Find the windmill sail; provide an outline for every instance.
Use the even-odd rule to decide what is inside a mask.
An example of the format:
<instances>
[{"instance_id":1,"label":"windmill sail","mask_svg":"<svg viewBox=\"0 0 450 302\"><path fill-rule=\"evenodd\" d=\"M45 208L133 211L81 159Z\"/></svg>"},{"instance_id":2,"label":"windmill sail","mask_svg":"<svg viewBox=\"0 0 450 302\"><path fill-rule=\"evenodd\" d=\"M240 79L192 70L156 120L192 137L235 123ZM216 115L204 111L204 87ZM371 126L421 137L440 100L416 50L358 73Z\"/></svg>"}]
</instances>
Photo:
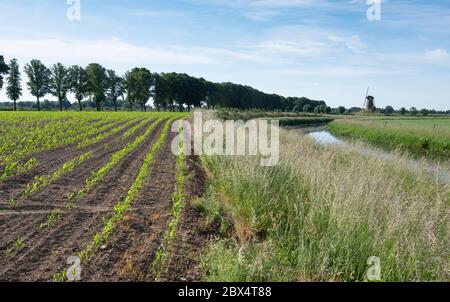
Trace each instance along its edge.
<instances>
[{"instance_id":1,"label":"windmill sail","mask_svg":"<svg viewBox=\"0 0 450 302\"><path fill-rule=\"evenodd\" d=\"M364 101L364 105L363 109L366 109L367 107L367 100L369 93L370 85L367 89L366 95Z\"/></svg>"}]
</instances>

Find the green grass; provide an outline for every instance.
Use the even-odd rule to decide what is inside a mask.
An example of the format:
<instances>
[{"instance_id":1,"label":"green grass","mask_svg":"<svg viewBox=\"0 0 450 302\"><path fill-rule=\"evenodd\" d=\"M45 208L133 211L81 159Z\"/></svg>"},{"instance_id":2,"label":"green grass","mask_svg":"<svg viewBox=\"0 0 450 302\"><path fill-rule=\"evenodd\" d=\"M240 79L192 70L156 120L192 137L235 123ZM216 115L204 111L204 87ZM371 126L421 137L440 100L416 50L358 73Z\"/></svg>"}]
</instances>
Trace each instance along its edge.
<instances>
[{"instance_id":1,"label":"green grass","mask_svg":"<svg viewBox=\"0 0 450 302\"><path fill-rule=\"evenodd\" d=\"M325 124L332 122L334 119L330 118L318 117L301 117L299 118L280 118L279 121L280 126L286 127L287 126L304 126L308 125Z\"/></svg>"},{"instance_id":2,"label":"green grass","mask_svg":"<svg viewBox=\"0 0 450 302\"><path fill-rule=\"evenodd\" d=\"M268 112L261 110L249 110L227 109L220 109L217 113L219 118L226 120L240 120L247 121L252 119L265 118L297 118L302 117L309 118L320 117L320 115L310 113L306 113L298 112L300 113L290 112Z\"/></svg>"},{"instance_id":3,"label":"green grass","mask_svg":"<svg viewBox=\"0 0 450 302\"><path fill-rule=\"evenodd\" d=\"M381 263L382 281L449 281L448 273L450 254L449 246L450 196L450 187L431 182L424 171L411 172L404 157L395 153L390 161L368 157L336 147L325 148L317 145L307 137L281 130L281 160L279 165L274 167L260 167L258 157L202 157L211 180L207 195L197 205L209 223L216 229L233 230L225 232L217 232L219 239L213 242L201 258L201 267L207 281L366 281L366 274L369 268L367 261L372 256L380 257Z\"/></svg>"},{"instance_id":4,"label":"green grass","mask_svg":"<svg viewBox=\"0 0 450 302\"><path fill-rule=\"evenodd\" d=\"M335 134L368 141L390 149L399 149L403 151L407 151L418 156L427 156L432 158L449 160L450 156L450 119L435 119L431 118L423 119L392 119L340 119L333 122L330 126L331 131Z\"/></svg>"}]
</instances>

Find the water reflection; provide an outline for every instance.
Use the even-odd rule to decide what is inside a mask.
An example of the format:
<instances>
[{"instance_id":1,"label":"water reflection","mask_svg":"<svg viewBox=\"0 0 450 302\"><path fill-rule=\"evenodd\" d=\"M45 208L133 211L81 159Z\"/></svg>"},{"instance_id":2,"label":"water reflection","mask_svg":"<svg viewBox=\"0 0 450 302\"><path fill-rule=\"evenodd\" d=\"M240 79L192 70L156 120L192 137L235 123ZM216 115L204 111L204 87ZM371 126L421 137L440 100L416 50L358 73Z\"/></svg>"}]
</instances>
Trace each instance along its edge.
<instances>
[{"instance_id":1,"label":"water reflection","mask_svg":"<svg viewBox=\"0 0 450 302\"><path fill-rule=\"evenodd\" d=\"M313 139L319 144L325 146L337 145L346 148L350 148L357 153L367 156L373 157L387 161L392 159L392 155L388 152L376 148L364 147L356 147L342 139L340 139L335 136L328 131L324 130L320 130L316 131L312 131L306 134ZM432 179L438 182L445 183L450 183L450 171L447 170L438 165L432 164L426 164L422 162L416 160L410 159L407 163L408 168L412 170L416 170L423 169L429 173Z\"/></svg>"},{"instance_id":2,"label":"water reflection","mask_svg":"<svg viewBox=\"0 0 450 302\"><path fill-rule=\"evenodd\" d=\"M345 143L341 140L337 138L327 131L318 131L316 132L312 132L307 135L312 138L317 142L322 145L340 145Z\"/></svg>"}]
</instances>

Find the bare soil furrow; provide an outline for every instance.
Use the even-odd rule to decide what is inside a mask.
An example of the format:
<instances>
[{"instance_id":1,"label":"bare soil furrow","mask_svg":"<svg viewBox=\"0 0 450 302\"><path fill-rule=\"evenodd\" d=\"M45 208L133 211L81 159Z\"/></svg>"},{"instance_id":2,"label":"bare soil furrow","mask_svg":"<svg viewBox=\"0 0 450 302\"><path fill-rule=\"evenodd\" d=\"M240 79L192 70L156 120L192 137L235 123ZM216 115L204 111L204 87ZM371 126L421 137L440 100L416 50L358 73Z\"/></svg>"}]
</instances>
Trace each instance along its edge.
<instances>
[{"instance_id":1,"label":"bare soil furrow","mask_svg":"<svg viewBox=\"0 0 450 302\"><path fill-rule=\"evenodd\" d=\"M117 225L107 244L83 266L83 281L146 281L150 272L150 266L156 251L162 242L165 231L171 218L172 196L175 186L175 157L171 151L171 142L175 134L171 134L153 162L149 176L137 199L123 221Z\"/></svg>"},{"instance_id":2,"label":"bare soil furrow","mask_svg":"<svg viewBox=\"0 0 450 302\"><path fill-rule=\"evenodd\" d=\"M202 216L192 204L195 199L203 196L206 182L206 175L201 165L200 157L190 155L187 159L188 175L186 179L185 192L188 197L180 221L175 238L174 238L165 269L162 273L159 281L182 282L194 282L202 280L202 276L199 266L199 256L203 251L208 241L209 234L202 231Z\"/></svg>"},{"instance_id":3,"label":"bare soil furrow","mask_svg":"<svg viewBox=\"0 0 450 302\"><path fill-rule=\"evenodd\" d=\"M99 229L102 224L103 212L92 213L83 211L78 211L74 208L70 213L62 215L62 220L54 227L43 233L31 233L29 243L30 248L18 254L13 266L9 260L5 265L1 265L0 280L48 281L52 278L51 273L55 272L60 266L64 266L67 258L78 251L82 245L90 239L93 233ZM81 205L96 205L102 207L112 206L127 190L131 185L137 173L145 155L159 135L161 128L161 123L146 140L134 151L127 155L121 163L112 169L105 179L98 184L95 189L77 202ZM61 192L68 192L68 188L74 185L65 183L63 177L58 184L53 185L39 196L34 196L36 202L46 200L50 204L62 202ZM68 181L76 182L81 187L84 181L83 173L87 170L92 171L92 165L88 167L82 167L66 177ZM65 184L67 185L62 191L58 187ZM107 156L102 153L99 159Z\"/></svg>"}]
</instances>

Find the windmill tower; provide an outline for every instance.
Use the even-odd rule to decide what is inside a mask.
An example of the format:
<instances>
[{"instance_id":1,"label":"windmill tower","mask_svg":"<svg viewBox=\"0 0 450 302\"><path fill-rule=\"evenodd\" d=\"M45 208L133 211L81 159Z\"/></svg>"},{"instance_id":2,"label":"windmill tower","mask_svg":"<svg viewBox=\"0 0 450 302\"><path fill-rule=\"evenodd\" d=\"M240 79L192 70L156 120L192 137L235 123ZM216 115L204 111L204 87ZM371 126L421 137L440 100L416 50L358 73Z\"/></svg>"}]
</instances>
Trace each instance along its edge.
<instances>
[{"instance_id":1,"label":"windmill tower","mask_svg":"<svg viewBox=\"0 0 450 302\"><path fill-rule=\"evenodd\" d=\"M364 102L364 106L363 108L369 111L373 109L375 106L375 98L369 94L370 87L368 87L365 98Z\"/></svg>"}]
</instances>

